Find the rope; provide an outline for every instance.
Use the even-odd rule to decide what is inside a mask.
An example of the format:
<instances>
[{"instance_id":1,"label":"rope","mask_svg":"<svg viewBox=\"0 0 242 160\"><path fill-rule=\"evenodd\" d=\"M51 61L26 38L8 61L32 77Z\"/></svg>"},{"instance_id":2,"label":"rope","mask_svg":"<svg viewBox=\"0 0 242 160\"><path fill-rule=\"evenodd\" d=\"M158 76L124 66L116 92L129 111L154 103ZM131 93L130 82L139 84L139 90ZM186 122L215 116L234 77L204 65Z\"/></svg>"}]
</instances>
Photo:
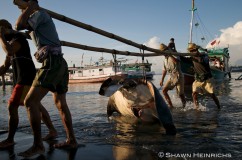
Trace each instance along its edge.
<instances>
[{"instance_id":1,"label":"rope","mask_svg":"<svg viewBox=\"0 0 242 160\"><path fill-rule=\"evenodd\" d=\"M114 53L113 55L112 53L114 60L114 67L115 75L116 77L117 68L117 64L116 53Z\"/></svg>"},{"instance_id":2,"label":"rope","mask_svg":"<svg viewBox=\"0 0 242 160\"><path fill-rule=\"evenodd\" d=\"M141 67L142 67L142 76L144 81L146 81L147 78L146 78L146 70L145 69L146 69L144 64L144 49L142 49L142 51L141 51L141 49L140 49L140 52L142 52L141 54L142 54L142 64ZM143 52L142 52L143 51Z\"/></svg>"}]
</instances>

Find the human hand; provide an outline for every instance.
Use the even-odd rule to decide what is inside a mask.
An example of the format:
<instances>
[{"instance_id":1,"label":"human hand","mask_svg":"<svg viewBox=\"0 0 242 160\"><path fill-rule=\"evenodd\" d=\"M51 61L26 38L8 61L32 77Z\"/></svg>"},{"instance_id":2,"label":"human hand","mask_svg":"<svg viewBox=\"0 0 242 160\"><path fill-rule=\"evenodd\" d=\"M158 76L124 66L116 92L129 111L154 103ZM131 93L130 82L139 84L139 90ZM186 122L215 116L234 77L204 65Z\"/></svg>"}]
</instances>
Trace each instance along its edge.
<instances>
[{"instance_id":1,"label":"human hand","mask_svg":"<svg viewBox=\"0 0 242 160\"><path fill-rule=\"evenodd\" d=\"M163 86L163 81L160 81L160 86Z\"/></svg>"},{"instance_id":2,"label":"human hand","mask_svg":"<svg viewBox=\"0 0 242 160\"><path fill-rule=\"evenodd\" d=\"M18 6L22 8L26 8L28 5L28 3L22 0L14 0L13 3Z\"/></svg>"},{"instance_id":3,"label":"human hand","mask_svg":"<svg viewBox=\"0 0 242 160\"><path fill-rule=\"evenodd\" d=\"M5 29L6 31L5 27L1 26L0 27L0 36L4 35L5 33Z\"/></svg>"}]
</instances>

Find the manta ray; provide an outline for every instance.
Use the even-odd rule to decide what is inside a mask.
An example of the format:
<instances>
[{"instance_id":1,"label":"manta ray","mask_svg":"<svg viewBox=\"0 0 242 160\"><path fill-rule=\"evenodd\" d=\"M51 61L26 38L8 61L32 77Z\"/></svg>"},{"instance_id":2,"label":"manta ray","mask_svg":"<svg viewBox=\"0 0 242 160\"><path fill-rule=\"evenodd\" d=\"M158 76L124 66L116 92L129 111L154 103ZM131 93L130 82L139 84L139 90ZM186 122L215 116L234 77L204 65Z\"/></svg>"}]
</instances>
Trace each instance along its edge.
<instances>
[{"instance_id":1,"label":"manta ray","mask_svg":"<svg viewBox=\"0 0 242 160\"><path fill-rule=\"evenodd\" d=\"M120 78L109 78L104 81L100 88L99 93L101 95L109 97L107 108L107 116L110 117L115 111L123 116L129 116L134 117L140 119L145 122L160 122L166 130L166 134L172 135L176 135L176 128L173 122L173 118L169 108L157 89L152 82L141 79L132 79L128 78L124 79Z\"/></svg>"}]
</instances>

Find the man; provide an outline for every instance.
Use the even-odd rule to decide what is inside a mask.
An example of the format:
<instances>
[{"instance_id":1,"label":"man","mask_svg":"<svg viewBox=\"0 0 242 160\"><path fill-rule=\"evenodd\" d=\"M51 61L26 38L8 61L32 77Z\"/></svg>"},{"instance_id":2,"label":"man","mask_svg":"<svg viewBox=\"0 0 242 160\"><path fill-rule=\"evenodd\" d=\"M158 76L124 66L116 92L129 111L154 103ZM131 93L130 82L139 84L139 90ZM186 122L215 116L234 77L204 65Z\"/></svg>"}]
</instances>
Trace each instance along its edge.
<instances>
[{"instance_id":1,"label":"man","mask_svg":"<svg viewBox=\"0 0 242 160\"><path fill-rule=\"evenodd\" d=\"M0 75L4 75L12 64L14 80L14 88L11 96L8 103L9 117L9 123L8 136L6 140L0 142L0 148L5 148L14 145L14 135L15 135L19 120L18 113L18 109L19 105L23 105L23 101L29 90L35 76L36 70L31 56L28 42L24 36L18 33L12 33L12 26L7 20L1 19L0 22L0 43L3 49L6 53L6 58L4 64L0 68ZM43 121L49 129L49 134L43 139L45 140L57 137L57 132L54 127L51 121L48 113L44 107L40 106L41 115Z\"/></svg>"},{"instance_id":2,"label":"man","mask_svg":"<svg viewBox=\"0 0 242 160\"><path fill-rule=\"evenodd\" d=\"M175 86L184 108L186 104L186 102L184 94L184 78L183 74L181 70L180 61L179 59L174 57L175 56L166 55L165 58L163 70L162 77L160 82L160 86L163 86L163 82L168 71L170 75L165 85L162 90L164 96L170 108L173 108L173 105L170 98L168 94L168 91L173 89ZM162 44L160 44L160 51L161 49L163 51L168 50L168 47L166 45Z\"/></svg>"},{"instance_id":3,"label":"man","mask_svg":"<svg viewBox=\"0 0 242 160\"><path fill-rule=\"evenodd\" d=\"M31 37L35 44L38 50L35 55L36 59L42 63L42 67L38 71L29 92L28 93L25 100L25 104L28 109L29 116L34 136L34 141L33 146L24 152L18 154L21 156L26 157L30 157L39 154L43 153L45 150L41 137L40 116L39 109L41 105L41 101L46 94L51 90L53 97L54 101L58 109L67 134L67 138L65 142L59 144L55 144L54 147L60 148L61 147L76 148L78 144L77 143L72 125L72 121L71 114L68 107L66 100L66 93L68 89L68 67L66 62L61 51L61 46L59 38L54 24L52 19L47 12L41 9L40 8L37 0L15 0L14 3L22 10L22 14L19 17L16 23L16 29L19 30L27 29L31 31Z\"/></svg>"},{"instance_id":4,"label":"man","mask_svg":"<svg viewBox=\"0 0 242 160\"><path fill-rule=\"evenodd\" d=\"M174 52L177 52L174 40L174 38L171 38L169 43L167 47L169 47L167 48Z\"/></svg>"},{"instance_id":5,"label":"man","mask_svg":"<svg viewBox=\"0 0 242 160\"><path fill-rule=\"evenodd\" d=\"M212 76L209 64L209 59L207 54L205 53L200 53L199 50L200 47L193 43L190 43L188 47L188 51L191 53L195 53L197 56L192 57L194 67L195 77L195 81L193 82L192 89L192 95L195 109L198 109L199 105L198 100L198 93L201 91L207 93L214 101L218 108L220 108L220 104L218 99L215 95L213 90L213 86L211 80Z\"/></svg>"}]
</instances>

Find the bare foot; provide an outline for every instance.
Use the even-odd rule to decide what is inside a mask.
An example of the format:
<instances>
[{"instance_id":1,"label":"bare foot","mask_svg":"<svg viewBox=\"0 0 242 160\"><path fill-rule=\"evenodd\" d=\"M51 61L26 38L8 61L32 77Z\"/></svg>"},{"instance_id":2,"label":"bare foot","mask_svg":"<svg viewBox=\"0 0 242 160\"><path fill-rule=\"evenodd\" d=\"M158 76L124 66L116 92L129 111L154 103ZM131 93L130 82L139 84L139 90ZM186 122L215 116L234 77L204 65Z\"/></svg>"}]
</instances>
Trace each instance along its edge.
<instances>
[{"instance_id":1,"label":"bare foot","mask_svg":"<svg viewBox=\"0 0 242 160\"><path fill-rule=\"evenodd\" d=\"M172 105L168 105L169 109L173 109L175 107Z\"/></svg>"},{"instance_id":2,"label":"bare foot","mask_svg":"<svg viewBox=\"0 0 242 160\"><path fill-rule=\"evenodd\" d=\"M18 153L18 156L23 156L21 157L29 158L38 154L42 154L46 151L45 150L44 146L37 146L39 147L35 146L33 146L27 150L23 152Z\"/></svg>"},{"instance_id":3,"label":"bare foot","mask_svg":"<svg viewBox=\"0 0 242 160\"><path fill-rule=\"evenodd\" d=\"M49 132L49 134L48 134L44 137L42 139L43 141L52 140L50 139L55 139L57 136L57 132Z\"/></svg>"},{"instance_id":4,"label":"bare foot","mask_svg":"<svg viewBox=\"0 0 242 160\"><path fill-rule=\"evenodd\" d=\"M54 144L54 147L57 148L72 148L73 149L78 147L78 145L76 141L70 142L72 141L67 140L66 141L58 144Z\"/></svg>"},{"instance_id":5,"label":"bare foot","mask_svg":"<svg viewBox=\"0 0 242 160\"><path fill-rule=\"evenodd\" d=\"M197 106L194 107L195 110L199 110L199 107Z\"/></svg>"},{"instance_id":6,"label":"bare foot","mask_svg":"<svg viewBox=\"0 0 242 160\"><path fill-rule=\"evenodd\" d=\"M9 140L7 139L0 142L0 149L7 148L12 146L16 143L12 140Z\"/></svg>"}]
</instances>

